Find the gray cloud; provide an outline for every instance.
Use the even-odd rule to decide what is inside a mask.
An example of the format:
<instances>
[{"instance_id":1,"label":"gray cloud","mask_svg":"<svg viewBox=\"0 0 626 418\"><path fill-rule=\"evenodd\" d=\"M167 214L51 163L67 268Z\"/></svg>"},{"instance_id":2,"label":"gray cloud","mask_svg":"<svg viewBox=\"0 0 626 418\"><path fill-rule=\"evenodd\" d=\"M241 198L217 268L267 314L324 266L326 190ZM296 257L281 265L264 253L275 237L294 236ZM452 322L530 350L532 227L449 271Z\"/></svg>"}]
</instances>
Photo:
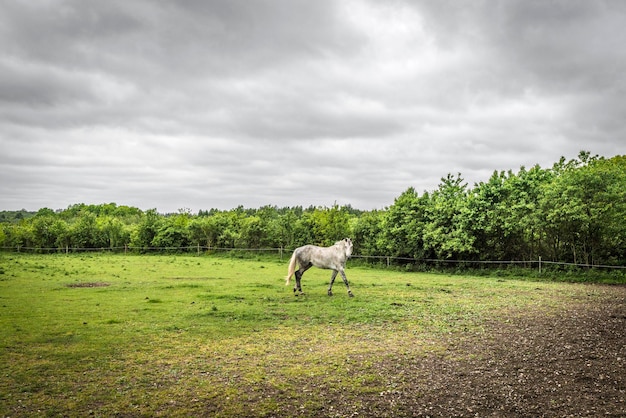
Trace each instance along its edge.
<instances>
[{"instance_id":1,"label":"gray cloud","mask_svg":"<svg viewBox=\"0 0 626 418\"><path fill-rule=\"evenodd\" d=\"M430 2L316 1L188 1L183 3L55 0L27 3L12 0L0 5L0 209L63 208L70 204L109 202L170 211L186 206L195 210L215 207L349 204L365 209L385 207L407 187L431 191L448 172L459 173L470 183L486 180L493 170L517 169L521 166L550 165L562 155L572 159L583 149L608 157L626 152L624 140L626 54L622 46L626 32L626 6L617 1L490 1L468 4L451 1Z\"/></svg>"}]
</instances>

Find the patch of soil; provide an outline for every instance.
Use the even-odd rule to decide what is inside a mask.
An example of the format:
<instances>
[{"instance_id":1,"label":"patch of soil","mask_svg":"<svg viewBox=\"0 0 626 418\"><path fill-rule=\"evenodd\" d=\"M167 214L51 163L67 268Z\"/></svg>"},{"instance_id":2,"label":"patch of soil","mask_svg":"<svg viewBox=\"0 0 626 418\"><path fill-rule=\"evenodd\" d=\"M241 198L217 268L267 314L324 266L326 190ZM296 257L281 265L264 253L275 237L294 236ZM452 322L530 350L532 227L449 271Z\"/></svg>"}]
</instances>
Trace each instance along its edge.
<instances>
[{"instance_id":1,"label":"patch of soil","mask_svg":"<svg viewBox=\"0 0 626 418\"><path fill-rule=\"evenodd\" d=\"M86 288L105 287L110 286L110 284L105 282L80 282L76 283L72 283L67 285L67 287L74 288Z\"/></svg>"},{"instance_id":2,"label":"patch of soil","mask_svg":"<svg viewBox=\"0 0 626 418\"><path fill-rule=\"evenodd\" d=\"M469 336L461 342L448 341L453 348L440 356L433 355L423 359L396 358L383 361L378 365L380 373L389 378L393 376L393 388L363 402L368 407L359 415L396 416L469 417L505 416L510 417L565 417L626 416L626 287L616 286L609 290L610 296L574 304L552 314L526 313L512 316L505 322L488 323L484 334Z\"/></svg>"},{"instance_id":3,"label":"patch of soil","mask_svg":"<svg viewBox=\"0 0 626 418\"><path fill-rule=\"evenodd\" d=\"M361 370L355 370L356 374L377 375L375 387L384 387L383 391L352 391L348 388L323 386L323 402L314 409L296 405L306 399L306 394L289 406L266 416L388 417L626 417L626 285L603 288L601 296L591 294L549 311L512 311L507 319L484 323L483 332L469 332L452 333L441 343L447 349L421 356L411 351L383 357ZM286 395L267 390L262 395L280 399ZM320 382L302 382L302 387Z\"/></svg>"}]
</instances>

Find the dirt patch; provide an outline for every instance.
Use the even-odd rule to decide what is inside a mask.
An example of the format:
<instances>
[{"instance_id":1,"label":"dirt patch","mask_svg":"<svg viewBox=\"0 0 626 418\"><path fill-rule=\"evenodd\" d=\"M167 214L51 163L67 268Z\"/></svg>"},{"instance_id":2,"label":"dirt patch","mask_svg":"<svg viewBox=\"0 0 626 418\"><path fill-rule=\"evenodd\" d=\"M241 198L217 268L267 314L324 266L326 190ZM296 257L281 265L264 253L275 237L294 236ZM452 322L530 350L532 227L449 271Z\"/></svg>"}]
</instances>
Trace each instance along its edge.
<instances>
[{"instance_id":1,"label":"dirt patch","mask_svg":"<svg viewBox=\"0 0 626 418\"><path fill-rule=\"evenodd\" d=\"M105 282L77 282L79 283L74 283L68 284L65 286L72 288L86 288L105 287L110 286L110 284Z\"/></svg>"},{"instance_id":2,"label":"dirt patch","mask_svg":"<svg viewBox=\"0 0 626 418\"><path fill-rule=\"evenodd\" d=\"M384 357L362 372L378 375L378 382L386 390L367 394L326 387L327 401L317 411L287 410L295 416L365 416L388 417L404 416L423 417L567 417L626 416L626 286L615 286L607 289L601 297L591 296L550 312L514 312L504 321L490 321L480 333L457 333L450 335L444 343L448 349L420 357L410 353ZM283 416L284 410L275 416Z\"/></svg>"},{"instance_id":3,"label":"dirt patch","mask_svg":"<svg viewBox=\"0 0 626 418\"><path fill-rule=\"evenodd\" d=\"M371 405L364 411L367 415L388 416L507 416L521 417L614 416L626 416L626 287L614 287L609 297L573 305L550 315L527 313L511 317L505 322L491 322L482 336L470 337L459 343L451 341L453 349L444 355L415 360L401 357L378 364L379 372L386 376L394 376L393 388L363 403Z\"/></svg>"}]
</instances>

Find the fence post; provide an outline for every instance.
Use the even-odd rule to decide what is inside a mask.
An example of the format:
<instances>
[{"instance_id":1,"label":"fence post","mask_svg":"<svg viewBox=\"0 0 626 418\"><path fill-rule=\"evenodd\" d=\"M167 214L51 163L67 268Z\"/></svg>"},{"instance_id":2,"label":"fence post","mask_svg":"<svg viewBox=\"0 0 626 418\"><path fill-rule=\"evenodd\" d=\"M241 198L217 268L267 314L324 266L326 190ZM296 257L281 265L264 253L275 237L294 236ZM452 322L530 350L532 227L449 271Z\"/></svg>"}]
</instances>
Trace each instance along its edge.
<instances>
[{"instance_id":1,"label":"fence post","mask_svg":"<svg viewBox=\"0 0 626 418\"><path fill-rule=\"evenodd\" d=\"M542 260L540 255L539 257L539 274L541 275L542 270L542 266L541 262Z\"/></svg>"}]
</instances>

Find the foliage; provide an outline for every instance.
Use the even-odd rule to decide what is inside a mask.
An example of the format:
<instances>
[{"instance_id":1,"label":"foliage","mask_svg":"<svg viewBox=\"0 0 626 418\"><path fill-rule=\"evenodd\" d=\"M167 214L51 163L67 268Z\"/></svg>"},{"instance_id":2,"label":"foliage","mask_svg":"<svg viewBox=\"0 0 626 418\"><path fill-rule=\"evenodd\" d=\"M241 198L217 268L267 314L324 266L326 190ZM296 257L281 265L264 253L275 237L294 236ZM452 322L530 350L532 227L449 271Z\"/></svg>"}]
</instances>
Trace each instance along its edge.
<instances>
[{"instance_id":1,"label":"foliage","mask_svg":"<svg viewBox=\"0 0 626 418\"><path fill-rule=\"evenodd\" d=\"M42 209L35 213L21 212L0 212L0 245L7 248L32 248L44 251L66 251L75 248L132 248L143 252L155 247L194 252L196 247L250 249L273 248L292 249L305 244L329 245L342 238L351 237L355 243L355 255L424 260L428 259L473 261L502 260L529 262L539 260L596 265L626 265L626 169L626 155L607 159L581 152L577 158L569 161L562 158L550 168L522 167L517 171L496 171L488 180L469 187L460 174L444 176L436 190L419 194L412 186L400 194L389 207L383 210L359 211L350 206L314 207L283 207L267 206L257 209L237 208L230 210L200 210L196 216L185 208L174 214L159 214L155 208L146 211L113 203L98 205L75 204L63 210Z\"/></svg>"},{"instance_id":2,"label":"foliage","mask_svg":"<svg viewBox=\"0 0 626 418\"><path fill-rule=\"evenodd\" d=\"M414 188L410 187L395 200L394 203L384 214L382 218L382 245L384 253L398 257L417 258L421 258L429 254L425 254L423 239L424 231L424 227L426 223L426 209L430 200L429 195L425 194L421 198ZM358 246L364 244L357 241Z\"/></svg>"},{"instance_id":3,"label":"foliage","mask_svg":"<svg viewBox=\"0 0 626 418\"><path fill-rule=\"evenodd\" d=\"M552 245L552 258L563 259L570 262L589 264L624 262L624 255L626 235L626 226L623 222L626 212L626 160L623 156L608 160L595 158L582 160L577 164L570 164L559 168L562 173L546 186L542 201L542 212L548 232L548 237Z\"/></svg>"},{"instance_id":4,"label":"foliage","mask_svg":"<svg viewBox=\"0 0 626 418\"><path fill-rule=\"evenodd\" d=\"M437 258L462 258L476 251L473 245L475 239L469 232L469 227L471 220L467 215L467 187L459 173L455 178L449 174L446 178L442 178L438 189L433 193L426 210L426 221L423 234L424 245L425 249L433 251Z\"/></svg>"}]
</instances>

